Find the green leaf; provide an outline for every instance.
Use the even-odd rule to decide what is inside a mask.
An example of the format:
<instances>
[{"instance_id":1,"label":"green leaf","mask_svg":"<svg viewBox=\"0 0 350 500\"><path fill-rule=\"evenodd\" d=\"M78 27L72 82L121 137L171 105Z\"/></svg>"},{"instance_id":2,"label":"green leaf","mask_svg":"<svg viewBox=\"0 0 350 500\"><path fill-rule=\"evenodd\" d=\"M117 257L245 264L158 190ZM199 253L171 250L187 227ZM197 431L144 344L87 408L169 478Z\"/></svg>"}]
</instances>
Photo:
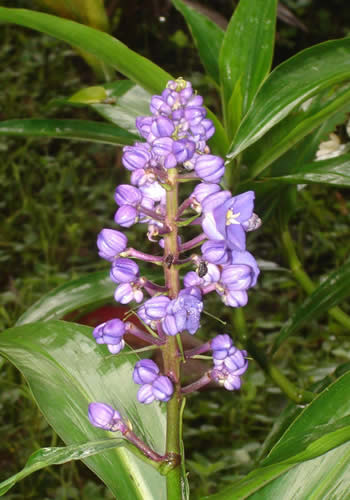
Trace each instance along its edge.
<instances>
[{"instance_id":1,"label":"green leaf","mask_svg":"<svg viewBox=\"0 0 350 500\"><path fill-rule=\"evenodd\" d=\"M16 326L18 326L39 321L47 321L51 319L60 319L71 312L95 303L112 300L116 285L110 279L108 271L99 271L87 275L64 284L56 288L45 295L29 308L17 321Z\"/></svg>"},{"instance_id":2,"label":"green leaf","mask_svg":"<svg viewBox=\"0 0 350 500\"><path fill-rule=\"evenodd\" d=\"M123 129L109 124L84 120L56 119L14 119L0 122L0 136L10 136L25 137L29 136L40 137L50 137L97 142L118 146L129 145L139 138Z\"/></svg>"},{"instance_id":3,"label":"green leaf","mask_svg":"<svg viewBox=\"0 0 350 500\"><path fill-rule=\"evenodd\" d=\"M159 404L145 405L138 404L136 399L137 387L132 380L133 365L138 359L136 355L122 353L117 356L111 356L104 345L97 345L92 337L91 328L60 321L49 321L42 323L35 323L13 328L2 333L0 337L0 352L14 364L23 374L41 411L50 424L67 445L80 444L87 441L94 441L116 436L91 426L87 416L87 410L89 402L98 401L108 403L119 411L123 417L129 419L136 434L159 453L163 454L165 447L165 418L163 410ZM163 477L151 467L124 448L116 448L82 460L106 483L117 498L128 500L165 500L165 482Z\"/></svg>"},{"instance_id":4,"label":"green leaf","mask_svg":"<svg viewBox=\"0 0 350 500\"><path fill-rule=\"evenodd\" d=\"M349 63L350 51L350 37L339 40L329 41L304 50L280 65L274 70L260 88L253 105L244 119L230 148L229 158L235 157L264 135L273 127L279 123L298 106L303 102L320 91L333 85L350 79L350 67Z\"/></svg>"},{"instance_id":5,"label":"green leaf","mask_svg":"<svg viewBox=\"0 0 350 500\"><path fill-rule=\"evenodd\" d=\"M350 154L345 154L335 158L314 162L304 165L296 165L291 168L289 175L269 178L272 181L276 181L291 184L310 184L317 183L326 184L344 187L350 187Z\"/></svg>"},{"instance_id":6,"label":"green leaf","mask_svg":"<svg viewBox=\"0 0 350 500\"><path fill-rule=\"evenodd\" d=\"M273 345L272 351L275 352L283 342L293 334L304 324L309 321L318 317L329 309L333 307L350 295L350 289L349 285L350 279L350 260L349 260L335 271L328 275L327 279L322 282L313 292L313 293L306 298L303 303L289 319L282 328Z\"/></svg>"},{"instance_id":7,"label":"green leaf","mask_svg":"<svg viewBox=\"0 0 350 500\"><path fill-rule=\"evenodd\" d=\"M314 98L305 111L302 107L285 118L281 123L274 127L257 142L252 147L255 161L251 162L249 166L250 177L253 178L258 175L294 145L317 127L325 123L325 121L334 116L345 115L346 111L350 111L350 85L348 84L339 89L329 89ZM295 162L288 165L285 169L292 168Z\"/></svg>"},{"instance_id":8,"label":"green leaf","mask_svg":"<svg viewBox=\"0 0 350 500\"><path fill-rule=\"evenodd\" d=\"M173 0L173 3L178 11L184 16L198 50L199 56L206 71L216 84L220 86L219 72L219 68L218 64L220 48L224 37L224 32L219 26L204 15L185 3L181 0Z\"/></svg>"},{"instance_id":9,"label":"green leaf","mask_svg":"<svg viewBox=\"0 0 350 500\"><path fill-rule=\"evenodd\" d=\"M240 0L231 19L222 44L219 62L224 108L228 114L234 116L236 103L231 98L233 92L242 96L242 117L247 112L261 84L269 73L272 61L273 54L277 1L271 0L256 2L256 0ZM238 93L237 83L241 87ZM228 109L228 103L230 103L230 109Z\"/></svg>"},{"instance_id":10,"label":"green leaf","mask_svg":"<svg viewBox=\"0 0 350 500\"><path fill-rule=\"evenodd\" d=\"M30 10L9 8L0 7L0 22L8 22L34 29L55 37L68 43L75 47L89 52L94 55L101 61L113 67L124 75L140 85L150 92L161 92L164 88L171 76L155 64L130 49L124 44L115 38L105 33L70 20L39 12L35 12Z\"/></svg>"},{"instance_id":11,"label":"green leaf","mask_svg":"<svg viewBox=\"0 0 350 500\"><path fill-rule=\"evenodd\" d=\"M108 439L86 443L78 445L73 445L65 447L43 448L36 451L30 456L25 466L21 471L0 483L0 497L4 494L19 481L36 471L52 465L59 465L74 460L78 460L92 456L108 449L123 446L124 439L120 438L115 439Z\"/></svg>"},{"instance_id":12,"label":"green leaf","mask_svg":"<svg viewBox=\"0 0 350 500\"><path fill-rule=\"evenodd\" d=\"M340 493L349 491L350 485L350 479L347 473L350 460L350 373L346 373L334 383L328 387L307 406L288 428L258 469L254 470L244 478L218 494L206 498L213 500L224 500L229 499L242 500L247 498L251 500L276 499L321 500L335 498L347 498ZM339 490L339 497L332 496L333 492Z\"/></svg>"}]
</instances>

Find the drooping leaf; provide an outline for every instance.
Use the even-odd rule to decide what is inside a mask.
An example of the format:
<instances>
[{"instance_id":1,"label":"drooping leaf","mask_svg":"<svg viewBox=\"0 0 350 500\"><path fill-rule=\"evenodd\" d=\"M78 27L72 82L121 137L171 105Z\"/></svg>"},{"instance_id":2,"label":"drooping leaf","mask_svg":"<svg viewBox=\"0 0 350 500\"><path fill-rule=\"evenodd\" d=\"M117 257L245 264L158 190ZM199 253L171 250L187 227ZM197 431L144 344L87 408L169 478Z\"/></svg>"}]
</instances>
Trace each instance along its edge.
<instances>
[{"instance_id":1,"label":"drooping leaf","mask_svg":"<svg viewBox=\"0 0 350 500\"><path fill-rule=\"evenodd\" d=\"M350 79L350 67L349 63L350 51L350 37L338 40L329 41L304 50L275 68L260 88L252 106L242 123L230 148L228 156L232 158L236 156L267 133L270 129L279 123L299 105L323 89Z\"/></svg>"},{"instance_id":2,"label":"drooping leaf","mask_svg":"<svg viewBox=\"0 0 350 500\"><path fill-rule=\"evenodd\" d=\"M121 146L133 144L138 137L122 128L105 123L84 120L64 119L14 119L0 122L0 136L33 137L51 137L63 139L68 139L97 142L117 146Z\"/></svg>"},{"instance_id":3,"label":"drooping leaf","mask_svg":"<svg viewBox=\"0 0 350 500\"><path fill-rule=\"evenodd\" d=\"M347 498L340 495L350 489L350 480L347 472L350 461L350 375L349 371L327 388L308 405L291 424L263 462L260 467L254 470L245 477L220 493L207 497L208 500L226 500L230 499L241 500L248 498L254 500L278 498L285 499L289 498L322 500L327 498ZM340 494L332 497L335 491Z\"/></svg>"},{"instance_id":4,"label":"drooping leaf","mask_svg":"<svg viewBox=\"0 0 350 500\"><path fill-rule=\"evenodd\" d=\"M206 71L216 84L220 85L218 60L220 49L224 35L224 31L214 22L191 6L187 5L181 0L173 0L173 4L181 13L184 17L191 32L203 65Z\"/></svg>"},{"instance_id":5,"label":"drooping leaf","mask_svg":"<svg viewBox=\"0 0 350 500\"><path fill-rule=\"evenodd\" d=\"M221 86L222 86L223 103L227 116L234 116L236 109L236 101L231 99L232 93L242 98L242 117L247 112L261 84L267 76L270 70L273 54L274 40L277 6L277 0L269 0L258 2L254 0L240 0L231 19L222 43L219 61ZM240 92L238 92L237 85L239 85Z\"/></svg>"},{"instance_id":6,"label":"drooping leaf","mask_svg":"<svg viewBox=\"0 0 350 500\"><path fill-rule=\"evenodd\" d=\"M328 275L328 277L316 288L312 294L308 296L302 304L293 315L288 320L282 328L273 345L273 352L276 351L281 344L292 335L304 324L309 321L318 317L329 309L333 307L350 295L350 289L349 285L350 279L350 259L340 267Z\"/></svg>"},{"instance_id":7,"label":"drooping leaf","mask_svg":"<svg viewBox=\"0 0 350 500\"><path fill-rule=\"evenodd\" d=\"M21 471L0 483L0 497L4 494L18 482L33 473L48 466L62 464L74 460L80 460L99 453L108 449L123 446L123 440L119 438L85 443L78 445L73 445L65 447L45 448L39 449L30 456L25 466Z\"/></svg>"},{"instance_id":8,"label":"drooping leaf","mask_svg":"<svg viewBox=\"0 0 350 500\"><path fill-rule=\"evenodd\" d=\"M8 22L17 24L40 31L64 41L75 47L89 52L94 55L100 60L113 67L124 75L140 85L150 92L161 92L171 77L168 73L155 64L130 49L124 44L115 38L106 33L70 20L47 14L24 9L20 9L0 7L0 22Z\"/></svg>"},{"instance_id":9,"label":"drooping leaf","mask_svg":"<svg viewBox=\"0 0 350 500\"><path fill-rule=\"evenodd\" d=\"M123 417L129 419L136 434L160 454L164 453L165 445L165 418L163 410L159 404L139 405L136 398L137 387L132 380L133 367L138 357L127 350L116 356L111 356L105 346L97 345L92 337L91 328L60 321L47 321L16 327L3 332L0 337L0 352L18 368L27 380L37 404L47 420L67 445L79 444L88 441L96 441L116 436L91 426L87 416L88 403L95 401L108 403L119 411ZM128 500L154 500L154 498L165 500L165 486L164 479L157 471L123 448L115 448L83 460L106 484L117 498Z\"/></svg>"},{"instance_id":10,"label":"drooping leaf","mask_svg":"<svg viewBox=\"0 0 350 500\"><path fill-rule=\"evenodd\" d=\"M270 180L291 184L310 184L317 183L326 184L343 187L350 187L350 154L345 154L340 156L326 160L319 161L300 166L295 166L290 169L289 175L278 177L271 177Z\"/></svg>"},{"instance_id":11,"label":"drooping leaf","mask_svg":"<svg viewBox=\"0 0 350 500\"><path fill-rule=\"evenodd\" d=\"M302 105L298 110L293 112L280 123L274 127L250 148L249 155L255 157L252 162L251 159L245 158L249 163L249 174L251 178L256 177L281 156L307 135L321 125L330 118L339 115L344 116L347 111L350 111L350 84L346 84L341 89L328 89L313 99L305 110ZM295 162L289 162L289 164L285 164L285 171L294 166ZM287 157L284 161L288 161Z\"/></svg>"}]
</instances>

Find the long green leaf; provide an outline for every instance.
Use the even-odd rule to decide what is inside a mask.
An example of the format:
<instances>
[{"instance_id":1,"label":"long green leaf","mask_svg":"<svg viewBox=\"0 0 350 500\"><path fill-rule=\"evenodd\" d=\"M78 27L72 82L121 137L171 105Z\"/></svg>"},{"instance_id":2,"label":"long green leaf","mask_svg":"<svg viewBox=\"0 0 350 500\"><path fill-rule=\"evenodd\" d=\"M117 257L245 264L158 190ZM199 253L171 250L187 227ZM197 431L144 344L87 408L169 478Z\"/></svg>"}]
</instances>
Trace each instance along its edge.
<instances>
[{"instance_id":1,"label":"long green leaf","mask_svg":"<svg viewBox=\"0 0 350 500\"><path fill-rule=\"evenodd\" d=\"M321 96L316 96L306 110L300 109L286 117L281 123L274 127L256 143L251 147L254 151L255 161L249 165L249 174L252 179L257 176L295 144L316 128L325 123L329 118L340 115L345 116L346 112L350 110L350 85L348 84L339 90L327 89ZM289 168L293 168L294 164L290 163L285 170Z\"/></svg>"},{"instance_id":2,"label":"long green leaf","mask_svg":"<svg viewBox=\"0 0 350 500\"><path fill-rule=\"evenodd\" d=\"M241 500L248 498L256 500L271 499L323 500L327 498L348 498L340 496L334 496L311 495L323 483L320 490L323 495L328 492L332 494L334 484L343 484L342 491L348 491L350 486L350 479L347 473L347 468L350 463L350 373L346 373L334 383L328 387L307 407L300 414L289 427L259 468L251 472L244 478L218 494L206 498L213 500L226 500L230 499Z\"/></svg>"},{"instance_id":3,"label":"long green leaf","mask_svg":"<svg viewBox=\"0 0 350 500\"><path fill-rule=\"evenodd\" d=\"M181 0L172 0L174 5L181 13L184 17L191 32L194 41L197 47L200 58L205 69L208 74L218 86L220 85L219 70L219 64L218 66L220 48L224 37L224 32L219 26L204 15L185 3Z\"/></svg>"},{"instance_id":4,"label":"long green leaf","mask_svg":"<svg viewBox=\"0 0 350 500\"><path fill-rule=\"evenodd\" d=\"M90 305L105 301L111 300L115 289L115 284L110 280L108 271L99 271L87 275L64 284L56 288L45 295L29 308L17 321L16 326L18 326L39 321L47 321L51 319L60 319L69 313Z\"/></svg>"},{"instance_id":5,"label":"long green leaf","mask_svg":"<svg viewBox=\"0 0 350 500\"><path fill-rule=\"evenodd\" d=\"M272 351L275 352L281 344L293 334L304 324L309 321L318 317L329 309L333 307L350 295L350 259L347 262L329 275L326 280L321 283L312 294L307 297L303 303L284 325L274 342Z\"/></svg>"},{"instance_id":6,"label":"long green leaf","mask_svg":"<svg viewBox=\"0 0 350 500\"><path fill-rule=\"evenodd\" d=\"M127 350L117 356L111 356L105 346L97 345L92 336L91 328L60 321L36 323L13 328L2 333L0 337L0 353L9 359L23 374L41 411L50 424L67 445L80 444L87 441L96 441L116 436L91 426L87 416L88 404L93 401L105 402L117 409L124 417L129 419L136 434L159 453L164 453L165 445L165 416L160 404L141 405L136 402L137 387L132 380L133 366L138 357ZM124 448L115 448L83 460L107 485L119 500L165 500L165 480L159 473Z\"/></svg>"},{"instance_id":7,"label":"long green leaf","mask_svg":"<svg viewBox=\"0 0 350 500\"><path fill-rule=\"evenodd\" d=\"M276 181L291 184L312 184L317 183L326 184L344 187L350 187L350 154L345 154L335 158L314 162L305 165L292 167L289 175L277 177L270 177L271 181Z\"/></svg>"},{"instance_id":8,"label":"long green leaf","mask_svg":"<svg viewBox=\"0 0 350 500\"><path fill-rule=\"evenodd\" d=\"M65 447L43 448L33 453L29 458L24 468L15 475L0 483L0 497L4 494L18 482L33 473L48 466L62 464L74 460L80 460L107 450L113 448L123 446L123 441L120 437L116 439L111 439L86 443L78 445L73 445Z\"/></svg>"},{"instance_id":9,"label":"long green leaf","mask_svg":"<svg viewBox=\"0 0 350 500\"><path fill-rule=\"evenodd\" d=\"M112 66L124 75L140 85L151 93L162 91L168 81L172 77L168 73L149 60L143 57L130 49L124 44L115 38L107 34L100 31L72 21L48 14L22 9L17 9L0 7L0 22L8 22L17 24L40 31L64 41L80 49L85 50L93 54L101 61Z\"/></svg>"},{"instance_id":10,"label":"long green leaf","mask_svg":"<svg viewBox=\"0 0 350 500\"><path fill-rule=\"evenodd\" d=\"M232 94L240 95L242 100L242 116L244 116L256 94L261 84L269 73L272 61L273 53L277 4L277 0L266 0L257 2L256 0L240 0L231 19L222 44L219 62L224 109L227 110L230 101L230 109L228 114L233 115L236 111L237 99L231 100ZM236 91L239 85L240 92Z\"/></svg>"},{"instance_id":11,"label":"long green leaf","mask_svg":"<svg viewBox=\"0 0 350 500\"><path fill-rule=\"evenodd\" d=\"M63 139L68 139L97 142L113 145L119 145L120 146L133 144L138 137L119 127L104 123L84 120L54 119L14 119L0 122L0 136L8 136L25 137L29 136L38 137L51 137Z\"/></svg>"},{"instance_id":12,"label":"long green leaf","mask_svg":"<svg viewBox=\"0 0 350 500\"><path fill-rule=\"evenodd\" d=\"M299 105L310 97L334 84L350 80L350 38L343 39L326 42L307 49L301 52L280 65L273 71L261 87L254 101L254 105L250 109L235 137L228 156L232 159L260 138L281 121Z\"/></svg>"}]
</instances>

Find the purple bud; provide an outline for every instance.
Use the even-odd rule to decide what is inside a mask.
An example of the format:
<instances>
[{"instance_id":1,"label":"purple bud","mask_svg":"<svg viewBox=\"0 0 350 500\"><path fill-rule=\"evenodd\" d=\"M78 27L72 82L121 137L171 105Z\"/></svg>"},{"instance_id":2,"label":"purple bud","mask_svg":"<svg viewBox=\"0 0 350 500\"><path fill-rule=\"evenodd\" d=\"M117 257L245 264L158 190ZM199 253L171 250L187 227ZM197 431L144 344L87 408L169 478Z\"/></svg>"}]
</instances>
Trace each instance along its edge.
<instances>
[{"instance_id":1,"label":"purple bud","mask_svg":"<svg viewBox=\"0 0 350 500\"><path fill-rule=\"evenodd\" d=\"M156 399L160 401L165 402L169 401L173 393L173 385L169 378L165 376L158 376L152 384L153 393L155 398Z\"/></svg>"},{"instance_id":2,"label":"purple bud","mask_svg":"<svg viewBox=\"0 0 350 500\"><path fill-rule=\"evenodd\" d=\"M227 290L244 290L248 289L251 285L253 281L253 275L251 267L243 264L239 265L229 265L224 267L221 276L221 282Z\"/></svg>"},{"instance_id":3,"label":"purple bud","mask_svg":"<svg viewBox=\"0 0 350 500\"><path fill-rule=\"evenodd\" d=\"M127 184L123 184L118 186L115 191L115 196L114 194L115 201L119 206L130 205L136 207L140 203L142 199L142 195L139 189L133 186Z\"/></svg>"},{"instance_id":4,"label":"purple bud","mask_svg":"<svg viewBox=\"0 0 350 500\"><path fill-rule=\"evenodd\" d=\"M153 121L153 119L150 115L145 117L137 117L136 120L136 127L139 131L140 135L146 139L149 135L151 130L151 126ZM137 168L144 168L142 167L134 167ZM126 149L125 147L124 150ZM129 169L132 170L134 169Z\"/></svg>"},{"instance_id":5,"label":"purple bud","mask_svg":"<svg viewBox=\"0 0 350 500\"><path fill-rule=\"evenodd\" d=\"M206 115L206 111L204 107L195 107L189 106L191 107L186 107L184 110L184 116L186 120L190 123L191 127L199 124L205 116Z\"/></svg>"},{"instance_id":6,"label":"purple bud","mask_svg":"<svg viewBox=\"0 0 350 500\"><path fill-rule=\"evenodd\" d=\"M175 156L178 163L183 163L188 160L191 159L195 151L195 144L193 141L185 139L181 139L179 140L174 142L173 147L173 152Z\"/></svg>"},{"instance_id":7,"label":"purple bud","mask_svg":"<svg viewBox=\"0 0 350 500\"><path fill-rule=\"evenodd\" d=\"M98 345L99 344L106 344L109 351L113 354L117 354L123 349L125 344L123 338L126 330L125 325L120 319L113 319L108 321L97 326L93 331L93 335Z\"/></svg>"},{"instance_id":8,"label":"purple bud","mask_svg":"<svg viewBox=\"0 0 350 500\"><path fill-rule=\"evenodd\" d=\"M107 260L111 261L122 252L124 251L127 245L127 237L122 233L118 231L111 229L103 229L99 234L97 240L97 244L99 251L99 256Z\"/></svg>"},{"instance_id":9,"label":"purple bud","mask_svg":"<svg viewBox=\"0 0 350 500\"><path fill-rule=\"evenodd\" d=\"M209 240L202 245L201 249L204 260L217 265L224 265L228 263L230 259L230 253L227 248L225 241L215 241Z\"/></svg>"},{"instance_id":10,"label":"purple bud","mask_svg":"<svg viewBox=\"0 0 350 500\"><path fill-rule=\"evenodd\" d=\"M222 158L217 156L204 154L205 155L200 155L195 164L195 171L198 176L202 179L207 182L218 183L220 182L225 170L224 161Z\"/></svg>"},{"instance_id":11,"label":"purple bud","mask_svg":"<svg viewBox=\"0 0 350 500\"><path fill-rule=\"evenodd\" d=\"M144 384L146 385L142 385L138 391L137 396L138 401L143 404L148 404L152 403L155 399L155 398L151 384Z\"/></svg>"},{"instance_id":12,"label":"purple bud","mask_svg":"<svg viewBox=\"0 0 350 500\"><path fill-rule=\"evenodd\" d=\"M201 183L196 186L191 196L193 197L201 204L205 198L206 198L210 195L218 192L221 190L220 186L218 184L208 183Z\"/></svg>"},{"instance_id":13,"label":"purple bud","mask_svg":"<svg viewBox=\"0 0 350 500\"><path fill-rule=\"evenodd\" d=\"M133 375L133 379L136 384L152 384L157 377L159 373L159 369L156 363L149 359L145 359L137 362L134 369Z\"/></svg>"},{"instance_id":14,"label":"purple bud","mask_svg":"<svg viewBox=\"0 0 350 500\"><path fill-rule=\"evenodd\" d=\"M213 136L215 132L215 128L212 121L209 119L204 119L197 125L191 125L191 130L194 135L198 135L206 140Z\"/></svg>"},{"instance_id":15,"label":"purple bud","mask_svg":"<svg viewBox=\"0 0 350 500\"><path fill-rule=\"evenodd\" d=\"M213 352L225 351L227 356L228 351L233 344L232 343L232 339L226 334L221 334L223 335L218 335L212 339L210 344Z\"/></svg>"},{"instance_id":16,"label":"purple bud","mask_svg":"<svg viewBox=\"0 0 350 500\"><path fill-rule=\"evenodd\" d=\"M189 271L184 277L184 285L185 287L200 286L202 282L201 278L200 278L196 272L192 271Z\"/></svg>"},{"instance_id":17,"label":"purple bud","mask_svg":"<svg viewBox=\"0 0 350 500\"><path fill-rule=\"evenodd\" d=\"M122 162L125 168L131 171L141 168L145 168L147 164L151 159L151 154L144 147L134 146L126 146L123 150Z\"/></svg>"},{"instance_id":18,"label":"purple bud","mask_svg":"<svg viewBox=\"0 0 350 500\"><path fill-rule=\"evenodd\" d=\"M257 279L259 275L260 271L256 261L252 254L247 251L242 252L240 251L232 251L231 253L230 264L235 265L245 265L250 266L251 270L251 280L250 287L256 286Z\"/></svg>"},{"instance_id":19,"label":"purple bud","mask_svg":"<svg viewBox=\"0 0 350 500\"><path fill-rule=\"evenodd\" d=\"M126 427L123 423L120 415L114 408L107 404L103 403L94 402L89 404L88 411L88 416L90 421L94 426L107 430L114 431L126 429Z\"/></svg>"},{"instance_id":20,"label":"purple bud","mask_svg":"<svg viewBox=\"0 0 350 500\"><path fill-rule=\"evenodd\" d=\"M159 138L162 137L171 137L175 129L173 122L169 119L161 116L154 120L151 126L151 132L154 136Z\"/></svg>"},{"instance_id":21,"label":"purple bud","mask_svg":"<svg viewBox=\"0 0 350 500\"><path fill-rule=\"evenodd\" d=\"M246 292L247 291L231 290L229 291L228 291L222 296L222 300L226 306L233 307L243 307L247 304L248 300L248 296Z\"/></svg>"},{"instance_id":22,"label":"purple bud","mask_svg":"<svg viewBox=\"0 0 350 500\"><path fill-rule=\"evenodd\" d=\"M155 95L151 97L150 110L152 114L158 114L167 115L171 113L171 109L162 96Z\"/></svg>"},{"instance_id":23,"label":"purple bud","mask_svg":"<svg viewBox=\"0 0 350 500\"><path fill-rule=\"evenodd\" d=\"M116 212L114 217L114 221L121 226L127 228L131 226L138 221L138 210L134 207L130 205L122 205Z\"/></svg>"},{"instance_id":24,"label":"purple bud","mask_svg":"<svg viewBox=\"0 0 350 500\"><path fill-rule=\"evenodd\" d=\"M118 258L113 262L112 267L110 273L111 280L117 283L126 283L135 281L139 274L139 268L136 262L132 261L131 259L123 258Z\"/></svg>"},{"instance_id":25,"label":"purple bud","mask_svg":"<svg viewBox=\"0 0 350 500\"><path fill-rule=\"evenodd\" d=\"M203 102L203 97L197 94L196 94L186 103L186 107L193 107L197 108L202 106Z\"/></svg>"},{"instance_id":26,"label":"purple bud","mask_svg":"<svg viewBox=\"0 0 350 500\"><path fill-rule=\"evenodd\" d=\"M170 301L169 297L163 295L159 295L151 298L152 299L147 300L144 304L145 313L149 319L153 320L153 319L157 320L162 318L165 316L167 307L169 305Z\"/></svg>"}]
</instances>

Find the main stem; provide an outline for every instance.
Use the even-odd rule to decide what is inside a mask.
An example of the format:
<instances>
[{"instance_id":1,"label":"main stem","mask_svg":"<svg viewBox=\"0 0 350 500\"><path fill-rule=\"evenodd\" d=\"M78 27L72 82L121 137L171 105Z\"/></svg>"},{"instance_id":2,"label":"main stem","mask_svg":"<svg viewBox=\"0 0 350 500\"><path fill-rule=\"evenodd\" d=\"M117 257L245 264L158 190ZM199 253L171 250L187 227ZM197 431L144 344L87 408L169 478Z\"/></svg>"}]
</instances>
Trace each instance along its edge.
<instances>
[{"instance_id":1,"label":"main stem","mask_svg":"<svg viewBox=\"0 0 350 500\"><path fill-rule=\"evenodd\" d=\"M171 399L167 404L167 423L166 446L166 453L172 456L181 456L180 439L180 407L181 401L180 368L180 359L178 355L178 349L176 337L168 336L163 352L164 373L171 378L174 384L174 393ZM166 198L167 213L166 218L166 222L171 229L170 233L165 235L164 257L164 269L165 279L169 292L169 297L173 299L177 297L180 290L179 277L179 270L171 263L178 258L178 230L176 220L178 208L178 190L177 169L170 169L168 172L169 182L172 187L167 191ZM167 473L167 500L178 500L182 498L181 477L181 467L180 464Z\"/></svg>"}]
</instances>

